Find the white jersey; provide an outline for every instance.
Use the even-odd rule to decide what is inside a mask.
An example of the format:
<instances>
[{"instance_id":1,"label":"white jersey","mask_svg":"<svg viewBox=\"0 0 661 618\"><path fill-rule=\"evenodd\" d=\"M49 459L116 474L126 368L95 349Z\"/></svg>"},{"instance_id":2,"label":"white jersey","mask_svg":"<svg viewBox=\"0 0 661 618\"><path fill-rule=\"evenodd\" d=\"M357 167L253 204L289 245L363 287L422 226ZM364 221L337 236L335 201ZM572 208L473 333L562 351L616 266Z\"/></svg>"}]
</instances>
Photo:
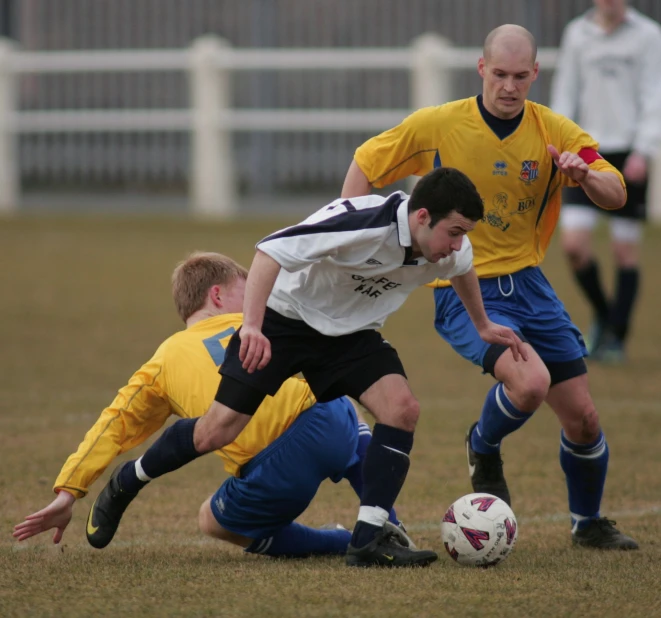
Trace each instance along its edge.
<instances>
[{"instance_id":1,"label":"white jersey","mask_svg":"<svg viewBox=\"0 0 661 618\"><path fill-rule=\"evenodd\" d=\"M551 106L553 110L572 119L600 143L600 151L605 153L634 150L650 157L655 157L661 138L661 28L658 23L633 9L627 9L625 21L609 34L594 21L594 10L590 11L570 22L564 33L551 93Z\"/></svg>"},{"instance_id":2,"label":"white jersey","mask_svg":"<svg viewBox=\"0 0 661 618\"><path fill-rule=\"evenodd\" d=\"M334 336L381 327L388 316L398 309L414 289L438 278L447 279L468 273L472 266L472 246L465 235L461 249L436 263L429 263L423 258L411 259L411 236L408 219L408 196L401 191L387 197L371 196L336 200L318 211L299 224L274 233L258 243L257 248L270 256L282 266L267 303L268 307L289 318L300 319L322 334Z\"/></svg>"}]
</instances>

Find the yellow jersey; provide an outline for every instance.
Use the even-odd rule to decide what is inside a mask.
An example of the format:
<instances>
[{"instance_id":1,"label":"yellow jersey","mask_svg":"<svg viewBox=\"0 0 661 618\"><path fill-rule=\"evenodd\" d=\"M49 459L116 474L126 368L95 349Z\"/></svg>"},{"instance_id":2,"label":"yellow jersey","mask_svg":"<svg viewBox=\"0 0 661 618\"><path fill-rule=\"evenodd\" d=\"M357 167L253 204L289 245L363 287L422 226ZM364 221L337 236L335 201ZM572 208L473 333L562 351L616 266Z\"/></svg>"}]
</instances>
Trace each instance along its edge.
<instances>
[{"instance_id":1,"label":"yellow jersey","mask_svg":"<svg viewBox=\"0 0 661 618\"><path fill-rule=\"evenodd\" d=\"M187 418L199 417L206 413L217 391L221 377L218 370L224 358L224 350L232 335L242 324L242 314L226 314L205 319L170 337L161 344L151 359L132 375L127 385L120 389L113 402L102 413L74 454L68 458L56 480L54 490L58 492L63 489L80 498L87 494L88 488L102 473L115 457L139 445L162 427L171 415ZM242 466L281 435L301 413L315 404L316 400L306 381L290 377L273 397L267 396L251 420L234 442L217 452L229 474L237 476Z\"/></svg>"},{"instance_id":2,"label":"yellow jersey","mask_svg":"<svg viewBox=\"0 0 661 618\"><path fill-rule=\"evenodd\" d=\"M457 168L471 178L484 201L485 215L469 235L473 247L475 268L479 277L493 277L512 273L527 267L539 265L543 259L559 217L561 202L560 186L577 186L567 176L559 172L547 150L549 143L562 152L592 151L589 163L591 169L616 173L624 186L623 177L614 167L596 154L599 145L574 122L537 103L526 101L521 122L513 133L503 139L497 136L482 117L476 96L438 106L420 109L409 116L399 125L365 142L355 153L355 161L373 186L380 188L411 175L422 176L436 167L444 166ZM448 286L447 281L436 280L431 287Z\"/></svg>"}]
</instances>

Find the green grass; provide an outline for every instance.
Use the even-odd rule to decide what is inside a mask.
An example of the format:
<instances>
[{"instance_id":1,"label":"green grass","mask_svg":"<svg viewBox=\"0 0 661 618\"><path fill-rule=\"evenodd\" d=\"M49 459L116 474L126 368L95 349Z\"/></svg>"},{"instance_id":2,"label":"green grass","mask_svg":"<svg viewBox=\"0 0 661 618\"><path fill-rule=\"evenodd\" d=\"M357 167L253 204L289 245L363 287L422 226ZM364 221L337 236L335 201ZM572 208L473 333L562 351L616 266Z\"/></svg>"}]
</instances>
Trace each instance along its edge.
<instances>
[{"instance_id":1,"label":"green grass","mask_svg":"<svg viewBox=\"0 0 661 618\"><path fill-rule=\"evenodd\" d=\"M458 358L432 330L433 304L430 290L419 289L383 331L399 350L423 409L409 476L397 506L418 544L443 553L430 569L415 571L349 570L340 559L315 559L285 562L244 555L237 549L205 539L195 528L198 506L225 479L218 459L210 455L151 485L130 508L112 545L102 551L91 550L84 538L84 525L90 498L78 505L61 547L53 547L48 534L20 545L11 540L11 526L52 499L51 485L62 463L116 392L165 337L180 327L169 292L169 275L176 262L194 249L221 251L249 266L255 241L288 222L272 220L210 225L178 220L134 218L41 218L0 219L0 462L0 616L355 616L649 616L661 614L658 586L661 573L661 479L658 448L661 431L661 326L658 319L661 292L655 286L655 269L661 261L661 232L650 229L645 250L643 288L626 366L614 368L591 366L591 387L612 451L603 514L617 514L618 527L640 540L641 551L615 554L573 549L570 543L564 480L558 463L559 427L551 410L544 406L523 430L507 439L503 453L520 529L518 546L505 563L487 571L460 568L443 552L438 520L452 500L469 491L462 434L477 416L492 379ZM358 504L348 486L325 483L302 521L314 525L335 521L352 526ZM554 245L544 267L579 326L588 327L588 313ZM107 478L107 472L90 492L94 497ZM605 240L600 239L600 254L607 255Z\"/></svg>"}]
</instances>

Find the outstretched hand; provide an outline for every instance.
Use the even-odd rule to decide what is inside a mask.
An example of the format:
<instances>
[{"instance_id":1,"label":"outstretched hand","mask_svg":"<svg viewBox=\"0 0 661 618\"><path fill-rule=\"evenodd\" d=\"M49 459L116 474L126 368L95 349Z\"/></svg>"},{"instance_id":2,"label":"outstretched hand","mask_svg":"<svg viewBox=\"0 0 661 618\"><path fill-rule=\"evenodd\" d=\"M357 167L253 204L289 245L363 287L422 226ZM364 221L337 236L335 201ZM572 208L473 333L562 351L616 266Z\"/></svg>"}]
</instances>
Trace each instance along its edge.
<instances>
[{"instance_id":1,"label":"outstretched hand","mask_svg":"<svg viewBox=\"0 0 661 618\"><path fill-rule=\"evenodd\" d=\"M518 336L511 328L489 321L486 326L478 331L480 338L487 343L502 345L509 347L512 353L514 360L518 362L521 359L528 361L528 353L522 341Z\"/></svg>"},{"instance_id":2,"label":"outstretched hand","mask_svg":"<svg viewBox=\"0 0 661 618\"><path fill-rule=\"evenodd\" d=\"M19 541L23 541L31 537L56 527L53 537L53 543L57 544L61 541L64 532L72 517L73 505L75 499L72 495L65 491L60 491L55 499L46 507L30 515L26 516L25 520L15 526L12 536Z\"/></svg>"},{"instance_id":3,"label":"outstretched hand","mask_svg":"<svg viewBox=\"0 0 661 618\"><path fill-rule=\"evenodd\" d=\"M559 170L564 174L576 182L580 183L584 181L590 170L588 164L577 154L566 151L561 153L552 145L548 145L547 149Z\"/></svg>"}]
</instances>

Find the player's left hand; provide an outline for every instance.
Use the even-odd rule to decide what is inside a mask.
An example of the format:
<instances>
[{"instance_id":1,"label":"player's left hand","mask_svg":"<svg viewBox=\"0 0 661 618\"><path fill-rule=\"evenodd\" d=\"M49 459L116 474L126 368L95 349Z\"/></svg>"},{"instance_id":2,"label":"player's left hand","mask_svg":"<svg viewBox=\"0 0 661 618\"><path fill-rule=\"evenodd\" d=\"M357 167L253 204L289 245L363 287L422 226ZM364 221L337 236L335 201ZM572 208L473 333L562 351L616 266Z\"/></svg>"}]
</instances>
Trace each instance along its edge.
<instances>
[{"instance_id":1,"label":"player's left hand","mask_svg":"<svg viewBox=\"0 0 661 618\"><path fill-rule=\"evenodd\" d=\"M559 170L564 174L576 182L580 183L585 180L590 170L588 164L577 154L566 151L561 153L552 145L548 145L547 149Z\"/></svg>"},{"instance_id":2,"label":"player's left hand","mask_svg":"<svg viewBox=\"0 0 661 618\"><path fill-rule=\"evenodd\" d=\"M512 353L513 358L517 362L521 359L528 361L528 354L523 342L511 328L489 321L486 325L478 331L480 338L487 343L503 345L509 347Z\"/></svg>"},{"instance_id":3,"label":"player's left hand","mask_svg":"<svg viewBox=\"0 0 661 618\"><path fill-rule=\"evenodd\" d=\"M64 531L68 525L72 517L73 504L76 500L72 495L65 491L60 491L55 499L46 507L30 515L26 516L25 520L15 526L12 536L20 541L26 540L31 537L53 528L56 528L53 538L53 542L57 544L61 541Z\"/></svg>"}]
</instances>

